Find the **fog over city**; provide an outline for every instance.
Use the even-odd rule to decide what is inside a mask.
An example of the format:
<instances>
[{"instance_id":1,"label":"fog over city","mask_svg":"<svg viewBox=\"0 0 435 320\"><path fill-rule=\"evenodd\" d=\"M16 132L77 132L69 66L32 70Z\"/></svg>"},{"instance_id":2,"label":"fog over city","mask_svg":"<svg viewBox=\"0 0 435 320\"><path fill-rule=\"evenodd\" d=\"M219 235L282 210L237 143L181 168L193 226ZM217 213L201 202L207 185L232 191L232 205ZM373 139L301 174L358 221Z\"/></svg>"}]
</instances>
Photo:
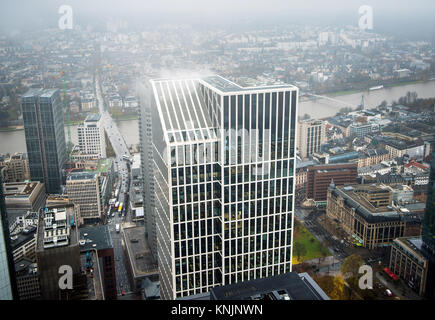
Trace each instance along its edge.
<instances>
[{"instance_id":1,"label":"fog over city","mask_svg":"<svg viewBox=\"0 0 435 320\"><path fill-rule=\"evenodd\" d=\"M61 5L71 5L77 23L84 26L91 25L100 27L109 21L118 20L127 20L131 27L138 26L147 26L164 23L187 23L203 27L216 25L233 27L288 23L327 25L356 25L358 18L358 8L363 5L373 6L374 20L374 28L379 32L413 38L418 38L426 40L435 38L435 23L433 17L435 10L435 3L430 0L419 0L415 1L399 0L368 1L354 0L331 0L327 1L315 0L296 1L284 0L224 0L220 1L200 0L127 0L123 1L115 0L95 0L91 1L79 0L45 0L41 1L21 0L12 1L6 0L1 3L2 9L0 13L0 32L7 32L57 26L58 10Z\"/></svg>"},{"instance_id":2,"label":"fog over city","mask_svg":"<svg viewBox=\"0 0 435 320\"><path fill-rule=\"evenodd\" d=\"M151 315L152 300L178 300L158 307L157 314L163 319L178 319L179 314L196 317L249 315L250 320L274 310L291 318L298 301L262 309L263 300L435 300L435 0L75 0L0 0L0 300L147 300L139 314ZM240 304L220 303L216 309L199 305L189 308L189 300L242 300ZM317 308L324 314L355 316L336 308L331 312L304 304L305 315ZM398 303L384 316L376 312L372 317L392 319ZM77 309L82 317L90 315L81 308L63 307L63 311ZM119 308L129 320L130 307Z\"/></svg>"}]
</instances>

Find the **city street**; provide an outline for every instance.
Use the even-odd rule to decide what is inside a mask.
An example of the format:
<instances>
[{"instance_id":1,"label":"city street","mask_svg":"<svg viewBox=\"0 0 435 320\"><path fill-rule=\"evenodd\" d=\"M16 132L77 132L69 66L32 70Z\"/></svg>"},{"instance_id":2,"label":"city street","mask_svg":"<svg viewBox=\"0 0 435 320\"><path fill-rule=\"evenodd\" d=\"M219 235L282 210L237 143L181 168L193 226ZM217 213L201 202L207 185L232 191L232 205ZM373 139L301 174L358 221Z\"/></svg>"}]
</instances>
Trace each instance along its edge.
<instances>
[{"instance_id":1,"label":"city street","mask_svg":"<svg viewBox=\"0 0 435 320\"><path fill-rule=\"evenodd\" d=\"M119 189L119 192L117 201L124 204L124 208L129 206L125 204L125 193L129 193L128 176L128 171L126 161L121 158L125 155L130 156L127 146L115 122L111 117L109 113L105 108L103 96L100 87L98 74L96 77L95 84L97 96L98 106L102 119L103 124L116 155L115 164L115 170L118 174L118 182L115 189ZM115 260L116 277L118 296L120 296L122 291L126 294L131 292L131 285L128 276L122 242L122 233L115 230L116 224L120 224L122 230L122 224L125 218L121 217L116 211L114 217L108 218L109 228L113 241ZM129 208L124 212L126 217L129 212Z\"/></svg>"}]
</instances>

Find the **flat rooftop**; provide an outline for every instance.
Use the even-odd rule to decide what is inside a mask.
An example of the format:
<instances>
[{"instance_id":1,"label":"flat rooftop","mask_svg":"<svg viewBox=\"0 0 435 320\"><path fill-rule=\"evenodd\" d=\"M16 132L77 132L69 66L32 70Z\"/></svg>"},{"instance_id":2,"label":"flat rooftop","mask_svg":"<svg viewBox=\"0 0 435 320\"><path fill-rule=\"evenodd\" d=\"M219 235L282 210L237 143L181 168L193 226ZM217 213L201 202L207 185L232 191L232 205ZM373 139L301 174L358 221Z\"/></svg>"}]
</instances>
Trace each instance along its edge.
<instances>
[{"instance_id":1,"label":"flat rooftop","mask_svg":"<svg viewBox=\"0 0 435 320\"><path fill-rule=\"evenodd\" d=\"M113 243L112 238L110 234L109 225L99 225L95 226L83 227L79 228L79 239L81 243L80 246L80 251L87 251L95 249L98 250L102 250L110 248L113 248Z\"/></svg>"},{"instance_id":2,"label":"flat rooftop","mask_svg":"<svg viewBox=\"0 0 435 320\"><path fill-rule=\"evenodd\" d=\"M22 98L26 99L27 98L33 98L37 97L46 98L50 98L59 90L57 89L52 89L34 88L30 88L26 93L22 95Z\"/></svg>"},{"instance_id":3,"label":"flat rooftop","mask_svg":"<svg viewBox=\"0 0 435 320\"><path fill-rule=\"evenodd\" d=\"M75 181L78 180L84 180L95 179L97 173L93 171L88 171L90 172L75 172L70 174L67 178L67 180Z\"/></svg>"},{"instance_id":4,"label":"flat rooftop","mask_svg":"<svg viewBox=\"0 0 435 320\"><path fill-rule=\"evenodd\" d=\"M212 288L210 291L210 299L213 300L329 300L329 298L317 284L313 281L309 275L305 273L301 274L294 272L290 272L274 276L237 283L229 285Z\"/></svg>"},{"instance_id":5,"label":"flat rooftop","mask_svg":"<svg viewBox=\"0 0 435 320\"><path fill-rule=\"evenodd\" d=\"M99 121L101 117L100 114L89 114L84 121L87 122L97 122Z\"/></svg>"},{"instance_id":6,"label":"flat rooftop","mask_svg":"<svg viewBox=\"0 0 435 320\"><path fill-rule=\"evenodd\" d=\"M25 196L26 197L32 194L32 193L38 185L41 182L17 182L15 183L5 183L3 184L5 197L21 197Z\"/></svg>"},{"instance_id":7,"label":"flat rooftop","mask_svg":"<svg viewBox=\"0 0 435 320\"><path fill-rule=\"evenodd\" d=\"M135 279L159 274L157 264L152 255L148 244L145 238L145 229L142 225L141 227L124 228L123 231L125 243L127 250L128 254L128 258L133 271L133 276Z\"/></svg>"},{"instance_id":8,"label":"flat rooftop","mask_svg":"<svg viewBox=\"0 0 435 320\"><path fill-rule=\"evenodd\" d=\"M75 222L77 221L77 217L75 215L75 208L73 204L69 205L65 205L51 206L46 207L46 209L41 211L38 220L37 234L37 238L36 251L53 250L61 247L44 248L44 233L45 229L44 224L45 210L51 211L54 209L63 210L64 208L66 213L65 215L68 226L70 222L73 217ZM70 229L70 233L68 242L68 246L74 246L78 244L78 240L77 229L76 227Z\"/></svg>"},{"instance_id":9,"label":"flat rooftop","mask_svg":"<svg viewBox=\"0 0 435 320\"><path fill-rule=\"evenodd\" d=\"M287 84L262 85L249 87L240 85L222 77L218 75L214 75L212 76L205 77L201 79L201 80L207 83L223 93L230 93L243 91L262 90L285 89L289 89L293 90L297 89L295 86Z\"/></svg>"},{"instance_id":10,"label":"flat rooftop","mask_svg":"<svg viewBox=\"0 0 435 320\"><path fill-rule=\"evenodd\" d=\"M413 253L415 257L422 261L426 260L424 253L422 237L405 237L403 238L398 238L393 241L399 244L399 245L403 247L404 246L409 248Z\"/></svg>"}]
</instances>

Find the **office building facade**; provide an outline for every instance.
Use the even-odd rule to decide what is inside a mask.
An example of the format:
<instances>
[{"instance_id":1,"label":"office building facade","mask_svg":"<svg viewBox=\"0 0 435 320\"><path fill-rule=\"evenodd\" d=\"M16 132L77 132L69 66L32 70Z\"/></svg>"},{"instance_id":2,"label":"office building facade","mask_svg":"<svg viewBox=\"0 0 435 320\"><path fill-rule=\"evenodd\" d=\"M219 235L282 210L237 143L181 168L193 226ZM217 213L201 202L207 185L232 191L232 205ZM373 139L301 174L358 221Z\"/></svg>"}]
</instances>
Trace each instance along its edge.
<instances>
[{"instance_id":1,"label":"office building facade","mask_svg":"<svg viewBox=\"0 0 435 320\"><path fill-rule=\"evenodd\" d=\"M311 155L320 151L320 146L326 142L326 122L321 120L314 120L306 120L298 122L298 142L297 146L301 159L307 159Z\"/></svg>"},{"instance_id":2,"label":"office building facade","mask_svg":"<svg viewBox=\"0 0 435 320\"><path fill-rule=\"evenodd\" d=\"M421 234L422 215L410 211L405 208L392 206L392 192L379 186L367 185L337 186L331 184L328 190L326 213L327 218L331 221L336 221L349 239L355 239L364 247L371 249L378 247L391 245L395 238L417 236Z\"/></svg>"},{"instance_id":3,"label":"office building facade","mask_svg":"<svg viewBox=\"0 0 435 320\"><path fill-rule=\"evenodd\" d=\"M77 126L78 140L78 145L80 150L82 154L90 157L92 156L100 158L106 158L106 148L105 133L103 125L101 121L101 116L98 114L89 114L82 125Z\"/></svg>"},{"instance_id":4,"label":"office building facade","mask_svg":"<svg viewBox=\"0 0 435 320\"><path fill-rule=\"evenodd\" d=\"M150 247L153 257L157 262L157 233L155 215L155 200L154 177L153 140L153 134L152 115L151 110L156 107L151 86L149 84L148 80L144 83L138 85L139 100L140 104L139 113L139 133L140 143L141 165L143 209L143 214L145 229L145 236Z\"/></svg>"},{"instance_id":5,"label":"office building facade","mask_svg":"<svg viewBox=\"0 0 435 320\"><path fill-rule=\"evenodd\" d=\"M104 181L104 177L101 177L99 173L91 172L80 172L76 173L72 173L67 177L66 186L66 190L70 201L79 207L78 221L85 224L90 223L99 222L103 216L104 212L102 187L101 182Z\"/></svg>"},{"instance_id":6,"label":"office building facade","mask_svg":"<svg viewBox=\"0 0 435 320\"><path fill-rule=\"evenodd\" d=\"M10 243L10 238L8 218L4 198L3 188L3 184L0 175L0 300L11 300L17 296L17 292L15 278L15 271L13 259L12 251Z\"/></svg>"},{"instance_id":7,"label":"office building facade","mask_svg":"<svg viewBox=\"0 0 435 320\"><path fill-rule=\"evenodd\" d=\"M15 154L1 160L0 161L0 173L2 177L4 183L11 182L22 182L30 178L29 171L27 155L24 153L15 153ZM0 159L2 158L0 155Z\"/></svg>"},{"instance_id":8,"label":"office building facade","mask_svg":"<svg viewBox=\"0 0 435 320\"><path fill-rule=\"evenodd\" d=\"M59 272L59 268L64 265L68 265L72 268L73 276L82 276L80 265L80 250L78 238L78 232L75 224L71 226L71 221L77 221L77 210L74 205L45 208L39 215L37 237L36 255L37 269L41 292L41 298L45 300L59 300L64 299L63 293L68 292L68 289L61 289L59 286L59 279L61 275ZM79 287L74 283L72 291Z\"/></svg>"},{"instance_id":9,"label":"office building facade","mask_svg":"<svg viewBox=\"0 0 435 320\"><path fill-rule=\"evenodd\" d=\"M309 166L307 169L307 174L306 195L307 199L312 199L320 206L326 204L328 188L332 180L337 187L346 184L356 184L358 175L356 162L351 164L337 164L319 165Z\"/></svg>"},{"instance_id":10,"label":"office building facade","mask_svg":"<svg viewBox=\"0 0 435 320\"><path fill-rule=\"evenodd\" d=\"M154 215L156 230L158 263L160 274L160 294L163 299L171 299L209 291L211 287L271 276L291 271L291 265L295 155L295 140L298 88L288 85L281 85L245 88L218 76L187 80L153 80L149 82L148 101L152 119L154 194Z\"/></svg>"},{"instance_id":11,"label":"office building facade","mask_svg":"<svg viewBox=\"0 0 435 320\"><path fill-rule=\"evenodd\" d=\"M31 180L43 182L48 193L54 194L58 194L62 193L61 187L63 179L63 169L67 159L67 154L65 138L63 114L60 95L58 90L50 89L30 89L27 93L22 96L22 110L30 174Z\"/></svg>"}]
</instances>

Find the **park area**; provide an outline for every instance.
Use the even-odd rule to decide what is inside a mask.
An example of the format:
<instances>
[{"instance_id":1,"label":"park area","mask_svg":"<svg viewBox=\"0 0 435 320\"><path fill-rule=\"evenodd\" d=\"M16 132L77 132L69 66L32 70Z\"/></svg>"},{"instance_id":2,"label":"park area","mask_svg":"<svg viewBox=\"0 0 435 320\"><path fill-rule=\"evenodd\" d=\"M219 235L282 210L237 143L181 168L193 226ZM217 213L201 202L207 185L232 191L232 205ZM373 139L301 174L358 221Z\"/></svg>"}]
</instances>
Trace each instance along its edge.
<instances>
[{"instance_id":1,"label":"park area","mask_svg":"<svg viewBox=\"0 0 435 320\"><path fill-rule=\"evenodd\" d=\"M293 251L292 264L294 265L310 260L331 255L327 248L322 245L299 221L295 217L294 224L293 246Z\"/></svg>"}]
</instances>

